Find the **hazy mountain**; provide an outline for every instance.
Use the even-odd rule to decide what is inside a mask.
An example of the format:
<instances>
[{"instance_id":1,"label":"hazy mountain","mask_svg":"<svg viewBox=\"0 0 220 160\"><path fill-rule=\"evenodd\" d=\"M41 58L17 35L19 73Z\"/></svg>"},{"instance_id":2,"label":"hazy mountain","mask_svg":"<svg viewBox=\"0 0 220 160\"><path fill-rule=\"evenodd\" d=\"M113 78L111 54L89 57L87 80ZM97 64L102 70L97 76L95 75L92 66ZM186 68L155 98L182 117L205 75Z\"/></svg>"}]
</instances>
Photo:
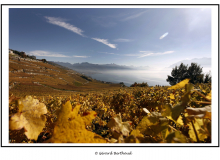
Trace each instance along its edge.
<instances>
[{"instance_id":1,"label":"hazy mountain","mask_svg":"<svg viewBox=\"0 0 220 160\"><path fill-rule=\"evenodd\" d=\"M145 70L150 68L148 66L140 67L131 66L119 65L113 63L111 64L94 64L86 62L78 63L70 64L72 63L64 62L52 62L57 64L79 72L90 73L99 73L104 71L121 70L137 70L135 69L141 70Z\"/></svg>"},{"instance_id":2,"label":"hazy mountain","mask_svg":"<svg viewBox=\"0 0 220 160\"><path fill-rule=\"evenodd\" d=\"M192 64L190 63L196 63L202 67L211 68L211 58L207 58L203 57L205 58L196 58L189 60L183 60L173 64L168 67L171 68L175 68L173 67L178 66L182 63L189 66Z\"/></svg>"}]
</instances>

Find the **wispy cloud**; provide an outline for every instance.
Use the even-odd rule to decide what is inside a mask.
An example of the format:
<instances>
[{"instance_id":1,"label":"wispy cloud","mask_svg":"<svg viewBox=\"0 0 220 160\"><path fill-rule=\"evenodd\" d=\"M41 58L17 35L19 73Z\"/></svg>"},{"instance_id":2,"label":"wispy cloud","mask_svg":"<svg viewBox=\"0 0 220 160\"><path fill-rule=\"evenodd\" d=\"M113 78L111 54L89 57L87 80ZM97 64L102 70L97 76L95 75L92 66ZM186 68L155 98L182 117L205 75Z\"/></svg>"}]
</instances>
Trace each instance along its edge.
<instances>
[{"instance_id":1,"label":"wispy cloud","mask_svg":"<svg viewBox=\"0 0 220 160\"><path fill-rule=\"evenodd\" d=\"M79 56L76 55L72 57L79 58L87 58L91 56Z\"/></svg>"},{"instance_id":2,"label":"wispy cloud","mask_svg":"<svg viewBox=\"0 0 220 160\"><path fill-rule=\"evenodd\" d=\"M134 40L130 39L124 39L121 38L113 40L115 42L130 42Z\"/></svg>"},{"instance_id":3,"label":"wispy cloud","mask_svg":"<svg viewBox=\"0 0 220 160\"><path fill-rule=\"evenodd\" d=\"M125 21L130 20L136 18L140 16L146 12L148 11L144 11L136 14L134 14L123 19L120 21Z\"/></svg>"},{"instance_id":4,"label":"wispy cloud","mask_svg":"<svg viewBox=\"0 0 220 160\"><path fill-rule=\"evenodd\" d=\"M92 39L102 43L112 48L116 48L116 44L112 44L108 42L108 39L107 39L93 38Z\"/></svg>"},{"instance_id":5,"label":"wispy cloud","mask_svg":"<svg viewBox=\"0 0 220 160\"><path fill-rule=\"evenodd\" d=\"M159 39L162 39L168 35L168 32L167 32L163 34Z\"/></svg>"},{"instance_id":6,"label":"wispy cloud","mask_svg":"<svg viewBox=\"0 0 220 160\"><path fill-rule=\"evenodd\" d=\"M175 51L167 51L162 53L161 52L161 56L163 54L170 54L174 52Z\"/></svg>"},{"instance_id":7,"label":"wispy cloud","mask_svg":"<svg viewBox=\"0 0 220 160\"><path fill-rule=\"evenodd\" d=\"M61 18L51 17L45 16L45 17L47 20L47 22L53 24L64 28L71 31L84 37L86 36L84 35L83 34L84 31L79 28L75 27L75 26L65 22L66 20Z\"/></svg>"},{"instance_id":8,"label":"wispy cloud","mask_svg":"<svg viewBox=\"0 0 220 160\"><path fill-rule=\"evenodd\" d=\"M54 57L70 57L59 53L46 51L38 50L34 50L36 51L31 51L27 54L37 56Z\"/></svg>"},{"instance_id":9,"label":"wispy cloud","mask_svg":"<svg viewBox=\"0 0 220 160\"><path fill-rule=\"evenodd\" d=\"M98 52L101 53L114 55L118 55L120 54L106 52Z\"/></svg>"},{"instance_id":10,"label":"wispy cloud","mask_svg":"<svg viewBox=\"0 0 220 160\"><path fill-rule=\"evenodd\" d=\"M156 53L149 51L138 51L141 53L133 54L126 54L123 56L133 56L139 58L141 58L149 56L157 56L161 55L170 54L174 52L174 51L159 52L154 52Z\"/></svg>"},{"instance_id":11,"label":"wispy cloud","mask_svg":"<svg viewBox=\"0 0 220 160\"><path fill-rule=\"evenodd\" d=\"M60 18L52 17L45 16L45 17L47 20L47 22L53 24L64 28L71 31L84 37L88 37L83 34L84 31L79 28L75 27L75 26L65 22L67 20L65 19ZM112 44L108 42L108 39L92 38L90 39L92 39L102 43L112 48L116 48L116 44Z\"/></svg>"}]
</instances>

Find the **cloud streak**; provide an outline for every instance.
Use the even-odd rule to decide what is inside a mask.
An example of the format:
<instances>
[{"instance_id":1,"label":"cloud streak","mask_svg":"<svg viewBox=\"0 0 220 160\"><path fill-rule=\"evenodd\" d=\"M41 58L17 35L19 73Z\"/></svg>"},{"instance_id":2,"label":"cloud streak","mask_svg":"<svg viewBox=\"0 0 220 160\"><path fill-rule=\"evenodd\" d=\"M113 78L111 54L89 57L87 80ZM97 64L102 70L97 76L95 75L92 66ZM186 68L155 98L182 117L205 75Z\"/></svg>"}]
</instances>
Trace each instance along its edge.
<instances>
[{"instance_id":1,"label":"cloud streak","mask_svg":"<svg viewBox=\"0 0 220 160\"><path fill-rule=\"evenodd\" d=\"M75 26L65 22L65 20L60 18L51 17L45 16L45 17L47 20L47 22L53 24L64 28L71 31L84 37L86 36L84 35L83 34L84 31L79 28L75 27Z\"/></svg>"},{"instance_id":2,"label":"cloud streak","mask_svg":"<svg viewBox=\"0 0 220 160\"><path fill-rule=\"evenodd\" d=\"M168 32L164 33L159 39L161 39L165 38L168 34Z\"/></svg>"},{"instance_id":3,"label":"cloud streak","mask_svg":"<svg viewBox=\"0 0 220 160\"><path fill-rule=\"evenodd\" d=\"M116 48L116 44L112 44L108 42L108 39L107 39L93 38L92 39L102 43L112 48Z\"/></svg>"},{"instance_id":4,"label":"cloud streak","mask_svg":"<svg viewBox=\"0 0 220 160\"><path fill-rule=\"evenodd\" d=\"M125 21L130 20L136 18L140 16L146 12L148 11L144 11L142 12L141 12L137 14L132 15L121 20L121 21Z\"/></svg>"},{"instance_id":5,"label":"cloud streak","mask_svg":"<svg viewBox=\"0 0 220 160\"><path fill-rule=\"evenodd\" d=\"M138 51L141 53L133 54L126 54L123 56L133 56L139 58L141 58L149 56L158 56L162 55L169 54L173 53L174 51L159 52L153 53L155 52L145 51Z\"/></svg>"},{"instance_id":6,"label":"cloud streak","mask_svg":"<svg viewBox=\"0 0 220 160\"><path fill-rule=\"evenodd\" d=\"M36 50L34 51L29 52L29 55L39 56L50 57L70 57L59 53L46 51L38 50Z\"/></svg>"},{"instance_id":7,"label":"cloud streak","mask_svg":"<svg viewBox=\"0 0 220 160\"><path fill-rule=\"evenodd\" d=\"M134 40L129 39L124 39L120 38L118 39L112 40L115 42L130 42Z\"/></svg>"},{"instance_id":8,"label":"cloud streak","mask_svg":"<svg viewBox=\"0 0 220 160\"><path fill-rule=\"evenodd\" d=\"M75 26L65 22L66 20L61 18L51 17L45 16L45 17L47 20L47 22L61 27L71 31L72 32L73 32L83 37L88 37L83 34L84 31L79 28L75 27ZM112 48L116 48L116 44L112 44L108 42L108 39L92 38L90 39L92 39L102 43Z\"/></svg>"},{"instance_id":9,"label":"cloud streak","mask_svg":"<svg viewBox=\"0 0 220 160\"><path fill-rule=\"evenodd\" d=\"M72 57L79 58L87 58L91 56L79 56L76 55Z\"/></svg>"}]
</instances>

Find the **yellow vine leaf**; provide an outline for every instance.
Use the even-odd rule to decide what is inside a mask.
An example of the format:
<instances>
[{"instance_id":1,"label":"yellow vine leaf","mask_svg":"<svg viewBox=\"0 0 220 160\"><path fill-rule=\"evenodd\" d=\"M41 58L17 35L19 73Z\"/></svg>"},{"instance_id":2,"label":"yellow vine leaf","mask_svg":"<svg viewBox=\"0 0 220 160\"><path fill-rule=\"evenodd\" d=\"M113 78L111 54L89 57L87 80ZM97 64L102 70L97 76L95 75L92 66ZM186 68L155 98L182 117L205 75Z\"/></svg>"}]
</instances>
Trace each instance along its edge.
<instances>
[{"instance_id":1,"label":"yellow vine leaf","mask_svg":"<svg viewBox=\"0 0 220 160\"><path fill-rule=\"evenodd\" d=\"M13 115L10 120L9 123L9 129L14 130L19 130L23 128L24 126L25 130L25 135L26 135L28 139L32 139L37 140L38 136L44 127L45 125L46 119L45 115L42 115L47 113L47 111L46 107L44 103L39 103L39 99L35 99L30 96L27 96L23 98L18 100L18 104L19 112Z\"/></svg>"},{"instance_id":2,"label":"yellow vine leaf","mask_svg":"<svg viewBox=\"0 0 220 160\"><path fill-rule=\"evenodd\" d=\"M195 129L197 133L198 137L199 140L202 141L206 138L207 138L207 135L209 134L205 134L200 131L203 129L204 123L205 121L203 119L199 118L195 118L195 119L194 123L193 121ZM189 132L188 132L191 139L196 142L197 141L195 133L193 127L191 123L188 123L189 129L190 129Z\"/></svg>"},{"instance_id":3,"label":"yellow vine leaf","mask_svg":"<svg viewBox=\"0 0 220 160\"><path fill-rule=\"evenodd\" d=\"M84 116L82 116L83 122L84 120L85 125L90 125L93 119L96 117L97 113L94 111L89 111L91 112L86 112L86 115Z\"/></svg>"},{"instance_id":4,"label":"yellow vine leaf","mask_svg":"<svg viewBox=\"0 0 220 160\"><path fill-rule=\"evenodd\" d=\"M173 86L172 86L167 89L179 89L185 87L185 85L189 83L190 79L186 79L182 81Z\"/></svg>"},{"instance_id":5,"label":"yellow vine leaf","mask_svg":"<svg viewBox=\"0 0 220 160\"><path fill-rule=\"evenodd\" d=\"M206 98L210 99L211 100L212 99L211 96L211 92L207 94Z\"/></svg>"},{"instance_id":6,"label":"yellow vine leaf","mask_svg":"<svg viewBox=\"0 0 220 160\"><path fill-rule=\"evenodd\" d=\"M55 125L54 130L52 137L48 142L57 143L106 143L106 140L99 135L96 134L90 131L86 130L86 123L87 125L89 121L90 123L92 119L95 118L94 113L94 111L90 114L86 116L82 117L78 114L79 111L81 106L77 105L73 110L70 101L68 101L63 105L62 106L60 112L59 112L57 121Z\"/></svg>"},{"instance_id":7,"label":"yellow vine leaf","mask_svg":"<svg viewBox=\"0 0 220 160\"><path fill-rule=\"evenodd\" d=\"M136 129L132 131L130 135L132 135L136 137L140 137L143 138L144 137L143 133L142 135L138 129Z\"/></svg>"},{"instance_id":8,"label":"yellow vine leaf","mask_svg":"<svg viewBox=\"0 0 220 160\"><path fill-rule=\"evenodd\" d=\"M122 122L121 114L120 113L118 114L109 121L107 125L110 129L111 132L120 133L115 137L117 137L121 134L125 136L129 136L130 130L131 132L131 127L130 123L131 123L130 121L124 122Z\"/></svg>"},{"instance_id":9,"label":"yellow vine leaf","mask_svg":"<svg viewBox=\"0 0 220 160\"><path fill-rule=\"evenodd\" d=\"M170 95L170 99L175 99L174 94L171 93Z\"/></svg>"},{"instance_id":10,"label":"yellow vine leaf","mask_svg":"<svg viewBox=\"0 0 220 160\"><path fill-rule=\"evenodd\" d=\"M190 100L190 93L193 88L193 85L189 83L190 84L186 84L185 87L186 91L182 98L181 97L181 102L180 102L177 104L171 109L172 113L171 115L174 120L177 120L179 116L184 110L186 106Z\"/></svg>"}]
</instances>

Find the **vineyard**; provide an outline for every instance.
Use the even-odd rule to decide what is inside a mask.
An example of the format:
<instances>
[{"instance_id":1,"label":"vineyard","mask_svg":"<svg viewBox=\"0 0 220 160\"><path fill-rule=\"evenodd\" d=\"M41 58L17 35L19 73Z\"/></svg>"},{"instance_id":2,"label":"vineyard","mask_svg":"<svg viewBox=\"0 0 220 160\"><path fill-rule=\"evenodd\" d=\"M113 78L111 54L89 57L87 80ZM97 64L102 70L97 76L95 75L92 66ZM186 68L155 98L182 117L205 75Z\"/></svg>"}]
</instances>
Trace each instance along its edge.
<instances>
[{"instance_id":1,"label":"vineyard","mask_svg":"<svg viewBox=\"0 0 220 160\"><path fill-rule=\"evenodd\" d=\"M19 97L16 95L10 95L9 100L9 143L211 143L211 83L203 83L194 85L189 82L189 78L171 87L130 87L113 90L98 92L69 93L71 94L59 97L51 95L45 96L31 96Z\"/></svg>"}]
</instances>

